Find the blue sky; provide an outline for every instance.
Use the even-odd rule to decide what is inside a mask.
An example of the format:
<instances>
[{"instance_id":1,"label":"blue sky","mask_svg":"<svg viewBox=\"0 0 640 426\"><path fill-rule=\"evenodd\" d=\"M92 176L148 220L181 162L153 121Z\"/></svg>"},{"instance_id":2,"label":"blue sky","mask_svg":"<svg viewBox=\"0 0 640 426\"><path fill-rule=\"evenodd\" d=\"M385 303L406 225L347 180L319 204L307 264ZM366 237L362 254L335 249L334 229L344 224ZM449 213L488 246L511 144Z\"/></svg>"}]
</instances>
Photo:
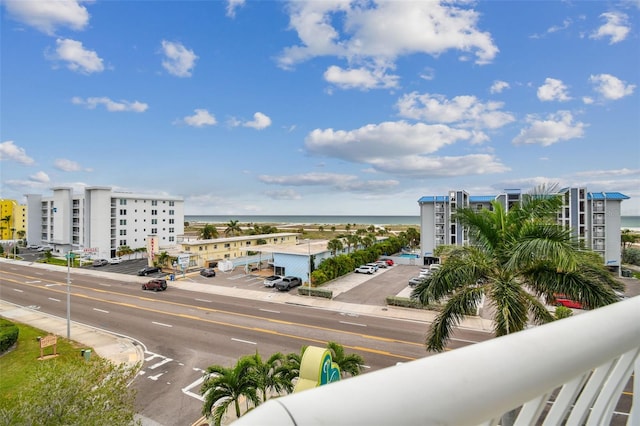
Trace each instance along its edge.
<instances>
[{"instance_id":1,"label":"blue sky","mask_svg":"<svg viewBox=\"0 0 640 426\"><path fill-rule=\"evenodd\" d=\"M526 190L544 182L565 186L586 186L591 191L618 191L632 197L622 203L622 215L640 215L640 1L327 1L90 1L0 0L1 72L0 151L1 197L21 200L26 193L48 194L54 186L110 186L121 191L170 194L185 197L185 214L224 214L419 215L417 200L423 195L442 195L453 189L464 189L474 195L493 195L508 187Z\"/></svg>"}]
</instances>

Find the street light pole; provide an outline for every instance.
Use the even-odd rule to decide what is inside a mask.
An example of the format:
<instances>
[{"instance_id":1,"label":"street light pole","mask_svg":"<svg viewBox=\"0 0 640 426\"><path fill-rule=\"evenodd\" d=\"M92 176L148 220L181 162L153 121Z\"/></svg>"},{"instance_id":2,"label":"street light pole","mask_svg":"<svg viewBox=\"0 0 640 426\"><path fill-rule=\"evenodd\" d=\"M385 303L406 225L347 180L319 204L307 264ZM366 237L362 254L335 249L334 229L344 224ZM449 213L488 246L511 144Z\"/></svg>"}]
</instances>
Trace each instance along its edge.
<instances>
[{"instance_id":1,"label":"street light pole","mask_svg":"<svg viewBox=\"0 0 640 426\"><path fill-rule=\"evenodd\" d=\"M71 310L70 303L70 264L72 257L70 252L68 253L67 254L67 302L66 300L67 306L67 339L70 339L70 308Z\"/></svg>"},{"instance_id":2,"label":"street light pole","mask_svg":"<svg viewBox=\"0 0 640 426\"><path fill-rule=\"evenodd\" d=\"M310 298L311 294L311 262L310 243L310 239L307 239L308 247L308 295Z\"/></svg>"}]
</instances>

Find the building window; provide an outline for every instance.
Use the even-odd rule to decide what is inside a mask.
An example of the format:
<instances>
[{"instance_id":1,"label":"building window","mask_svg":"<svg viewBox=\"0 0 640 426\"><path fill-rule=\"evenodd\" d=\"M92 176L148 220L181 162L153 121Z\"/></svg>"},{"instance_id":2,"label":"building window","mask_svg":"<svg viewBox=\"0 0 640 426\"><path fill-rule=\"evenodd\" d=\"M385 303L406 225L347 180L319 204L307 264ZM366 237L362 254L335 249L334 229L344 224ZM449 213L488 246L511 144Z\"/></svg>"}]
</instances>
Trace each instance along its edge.
<instances>
[{"instance_id":1,"label":"building window","mask_svg":"<svg viewBox=\"0 0 640 426\"><path fill-rule=\"evenodd\" d=\"M174 219L170 218L172 219L169 219L169 224L174 224Z\"/></svg>"},{"instance_id":2,"label":"building window","mask_svg":"<svg viewBox=\"0 0 640 426\"><path fill-rule=\"evenodd\" d=\"M157 234L157 228L151 228L151 234Z\"/></svg>"},{"instance_id":3,"label":"building window","mask_svg":"<svg viewBox=\"0 0 640 426\"><path fill-rule=\"evenodd\" d=\"M173 236L170 236L169 239L170 242L173 242L175 240Z\"/></svg>"},{"instance_id":4,"label":"building window","mask_svg":"<svg viewBox=\"0 0 640 426\"><path fill-rule=\"evenodd\" d=\"M119 202L120 205L125 205L127 204L127 200L125 199L120 199Z\"/></svg>"},{"instance_id":5,"label":"building window","mask_svg":"<svg viewBox=\"0 0 640 426\"><path fill-rule=\"evenodd\" d=\"M122 236L126 235L126 229L121 229L120 231L120 235Z\"/></svg>"},{"instance_id":6,"label":"building window","mask_svg":"<svg viewBox=\"0 0 640 426\"><path fill-rule=\"evenodd\" d=\"M120 215L125 215L127 214L127 210L125 209L120 209Z\"/></svg>"},{"instance_id":7,"label":"building window","mask_svg":"<svg viewBox=\"0 0 640 426\"><path fill-rule=\"evenodd\" d=\"M199 251L203 251L203 247L201 246L199 246Z\"/></svg>"},{"instance_id":8,"label":"building window","mask_svg":"<svg viewBox=\"0 0 640 426\"><path fill-rule=\"evenodd\" d=\"M151 215L157 215L157 210L151 210Z\"/></svg>"},{"instance_id":9,"label":"building window","mask_svg":"<svg viewBox=\"0 0 640 426\"><path fill-rule=\"evenodd\" d=\"M119 243L120 246L126 246L127 244L127 240L120 240Z\"/></svg>"},{"instance_id":10,"label":"building window","mask_svg":"<svg viewBox=\"0 0 640 426\"><path fill-rule=\"evenodd\" d=\"M152 206L157 206L157 200L152 200L151 203Z\"/></svg>"},{"instance_id":11,"label":"building window","mask_svg":"<svg viewBox=\"0 0 640 426\"><path fill-rule=\"evenodd\" d=\"M185 247L185 251L190 251L191 247L187 246Z\"/></svg>"},{"instance_id":12,"label":"building window","mask_svg":"<svg viewBox=\"0 0 640 426\"><path fill-rule=\"evenodd\" d=\"M229 243L225 243L224 246L224 248L230 248L230 244Z\"/></svg>"},{"instance_id":13,"label":"building window","mask_svg":"<svg viewBox=\"0 0 640 426\"><path fill-rule=\"evenodd\" d=\"M174 232L174 228L169 228L169 233L173 233Z\"/></svg>"},{"instance_id":14,"label":"building window","mask_svg":"<svg viewBox=\"0 0 640 426\"><path fill-rule=\"evenodd\" d=\"M214 250L217 249L217 244L213 246Z\"/></svg>"},{"instance_id":15,"label":"building window","mask_svg":"<svg viewBox=\"0 0 640 426\"><path fill-rule=\"evenodd\" d=\"M246 244L246 246L250 246L251 245L251 241L247 241Z\"/></svg>"},{"instance_id":16,"label":"building window","mask_svg":"<svg viewBox=\"0 0 640 426\"><path fill-rule=\"evenodd\" d=\"M152 219L151 222L153 224L157 224L157 219Z\"/></svg>"},{"instance_id":17,"label":"building window","mask_svg":"<svg viewBox=\"0 0 640 426\"><path fill-rule=\"evenodd\" d=\"M174 210L169 210L169 215L174 215Z\"/></svg>"},{"instance_id":18,"label":"building window","mask_svg":"<svg viewBox=\"0 0 640 426\"><path fill-rule=\"evenodd\" d=\"M127 223L126 219L120 219L120 225L125 225L127 224L126 221Z\"/></svg>"},{"instance_id":19,"label":"building window","mask_svg":"<svg viewBox=\"0 0 640 426\"><path fill-rule=\"evenodd\" d=\"M169 201L169 206L174 206L174 201Z\"/></svg>"}]
</instances>

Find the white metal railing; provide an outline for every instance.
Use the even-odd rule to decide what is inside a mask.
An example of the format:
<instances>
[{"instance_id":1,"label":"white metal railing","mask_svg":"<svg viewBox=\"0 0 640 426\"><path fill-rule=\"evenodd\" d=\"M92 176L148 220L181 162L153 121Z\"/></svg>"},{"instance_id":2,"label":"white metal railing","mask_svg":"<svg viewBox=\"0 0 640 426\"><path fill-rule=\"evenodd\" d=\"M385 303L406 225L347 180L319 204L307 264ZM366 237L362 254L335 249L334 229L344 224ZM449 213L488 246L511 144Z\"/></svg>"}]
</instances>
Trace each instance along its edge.
<instances>
[{"instance_id":1,"label":"white metal railing","mask_svg":"<svg viewBox=\"0 0 640 426\"><path fill-rule=\"evenodd\" d=\"M627 425L640 425L640 379L631 373L640 371L640 295L611 305L528 330L366 374L302 392L271 400L241 417L233 425L333 425L498 425L504 413L517 411L516 425L540 424L545 425L609 425L618 400L629 380L633 380L632 407L627 419Z\"/></svg>"}]
</instances>

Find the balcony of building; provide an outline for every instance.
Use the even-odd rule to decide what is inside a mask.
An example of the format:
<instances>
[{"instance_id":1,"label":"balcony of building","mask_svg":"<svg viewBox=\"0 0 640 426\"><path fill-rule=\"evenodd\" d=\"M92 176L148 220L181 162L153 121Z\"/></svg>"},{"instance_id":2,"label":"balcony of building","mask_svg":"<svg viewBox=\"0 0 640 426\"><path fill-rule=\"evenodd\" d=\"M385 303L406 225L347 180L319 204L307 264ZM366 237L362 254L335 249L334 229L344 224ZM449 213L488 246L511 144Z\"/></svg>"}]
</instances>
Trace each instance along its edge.
<instances>
[{"instance_id":1,"label":"balcony of building","mask_svg":"<svg viewBox=\"0 0 640 426\"><path fill-rule=\"evenodd\" d=\"M640 425L640 379L636 373L640 367L640 295L614 304L542 326L344 380L298 393L271 400L249 412L233 423L238 426L255 425L333 425L504 425L503 416L511 415L516 425Z\"/></svg>"}]
</instances>

